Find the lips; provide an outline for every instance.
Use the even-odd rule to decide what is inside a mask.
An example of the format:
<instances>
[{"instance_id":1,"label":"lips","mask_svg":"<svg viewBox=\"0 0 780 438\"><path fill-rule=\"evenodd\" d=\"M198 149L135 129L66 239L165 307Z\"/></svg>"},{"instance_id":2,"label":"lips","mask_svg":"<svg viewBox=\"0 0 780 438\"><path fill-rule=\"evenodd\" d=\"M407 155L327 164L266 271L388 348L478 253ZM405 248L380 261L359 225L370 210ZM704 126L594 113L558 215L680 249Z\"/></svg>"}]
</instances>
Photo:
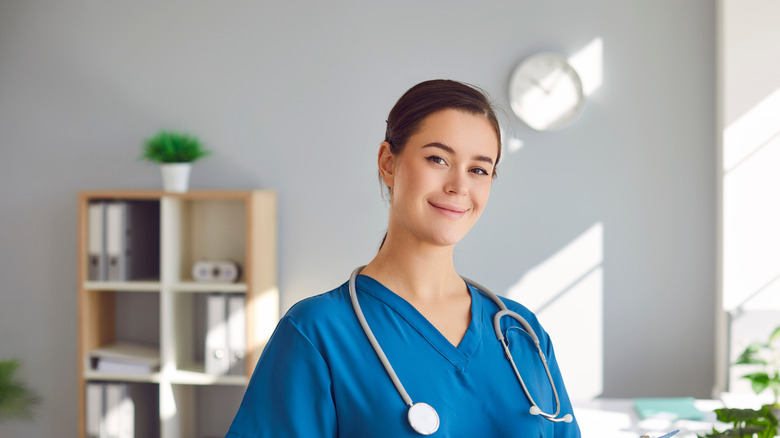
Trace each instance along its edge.
<instances>
[{"instance_id":1,"label":"lips","mask_svg":"<svg viewBox=\"0 0 780 438\"><path fill-rule=\"evenodd\" d=\"M443 203L438 203L430 201L429 200L429 204L441 214L447 217L456 219L461 217L470 209L459 206L451 204Z\"/></svg>"}]
</instances>

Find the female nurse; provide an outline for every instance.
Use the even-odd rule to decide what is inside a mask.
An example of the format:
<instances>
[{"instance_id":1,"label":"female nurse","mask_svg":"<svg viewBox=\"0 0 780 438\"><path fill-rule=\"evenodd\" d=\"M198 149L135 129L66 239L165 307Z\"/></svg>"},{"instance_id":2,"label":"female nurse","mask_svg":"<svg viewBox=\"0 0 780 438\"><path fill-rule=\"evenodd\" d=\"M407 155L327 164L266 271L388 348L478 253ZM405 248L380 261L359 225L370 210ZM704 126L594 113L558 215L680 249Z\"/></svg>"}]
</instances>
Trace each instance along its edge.
<instances>
[{"instance_id":1,"label":"female nurse","mask_svg":"<svg viewBox=\"0 0 780 438\"><path fill-rule=\"evenodd\" d=\"M499 125L488 98L478 89L456 81L432 80L413 86L399 100L389 114L385 138L378 150L378 171L390 201L387 234L376 256L355 278L355 292L362 315L411 400L433 406L438 416L434 437L580 437L577 422L552 422L529 411L529 400L495 335L492 318L500 309L493 301L461 278L454 268L453 248L469 231L485 209L501 152ZM227 437L420 437L408 419L409 409L372 346L351 305L349 281L339 288L298 302L284 315L259 360ZM533 340L508 317L500 322L519 373L536 404L543 412L573 413L550 340L532 312L514 301L502 299L509 310L522 316L537 335L549 368L549 378Z\"/></svg>"}]
</instances>

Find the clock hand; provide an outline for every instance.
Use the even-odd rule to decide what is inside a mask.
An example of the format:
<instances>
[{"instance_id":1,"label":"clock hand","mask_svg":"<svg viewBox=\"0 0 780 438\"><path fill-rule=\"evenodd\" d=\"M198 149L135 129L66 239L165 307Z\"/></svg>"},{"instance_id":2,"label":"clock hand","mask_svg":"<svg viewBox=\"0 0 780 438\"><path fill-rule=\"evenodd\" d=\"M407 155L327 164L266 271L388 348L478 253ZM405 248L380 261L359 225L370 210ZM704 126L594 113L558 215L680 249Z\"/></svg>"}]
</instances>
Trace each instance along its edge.
<instances>
[{"instance_id":1,"label":"clock hand","mask_svg":"<svg viewBox=\"0 0 780 438\"><path fill-rule=\"evenodd\" d=\"M530 81L538 88L542 90L545 94L549 95L550 93L541 83L534 78L531 78Z\"/></svg>"},{"instance_id":2,"label":"clock hand","mask_svg":"<svg viewBox=\"0 0 780 438\"><path fill-rule=\"evenodd\" d=\"M553 78L554 79L552 83L550 89L554 89L557 84L563 77L563 70L560 68L556 70L555 75Z\"/></svg>"}]
</instances>

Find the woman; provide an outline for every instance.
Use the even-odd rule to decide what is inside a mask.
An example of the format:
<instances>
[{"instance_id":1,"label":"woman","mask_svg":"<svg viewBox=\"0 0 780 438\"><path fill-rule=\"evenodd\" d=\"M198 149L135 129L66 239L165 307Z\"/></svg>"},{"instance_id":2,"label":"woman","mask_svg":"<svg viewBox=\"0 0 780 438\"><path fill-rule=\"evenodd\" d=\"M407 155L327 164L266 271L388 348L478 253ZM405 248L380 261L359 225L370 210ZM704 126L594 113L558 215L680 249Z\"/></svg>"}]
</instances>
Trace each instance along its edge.
<instances>
[{"instance_id":1,"label":"woman","mask_svg":"<svg viewBox=\"0 0 780 438\"><path fill-rule=\"evenodd\" d=\"M529 400L493 331L493 316L500 310L497 304L457 275L453 261L454 245L464 237L484 210L500 156L500 129L492 107L483 92L456 81L434 80L415 85L401 97L388 116L386 136L378 151L379 174L389 196L389 220L386 237L376 257L353 278L357 307L351 304L350 281L332 291L299 302L281 319L255 370L227 437L410 437L422 434L444 437L580 437L577 422L552 422L531 412ZM500 323L520 375L540 410L562 417L572 411L548 336L530 311L511 300L503 300L509 310L522 316L537 335L549 365L550 378L529 335L511 318L503 317ZM424 402L422 424L409 413L412 402ZM376 352L367 332L371 331L383 353ZM393 371L388 370L379 357L384 354ZM363 328L357 314L363 315L367 327ZM390 378L395 373L401 389Z\"/></svg>"}]
</instances>

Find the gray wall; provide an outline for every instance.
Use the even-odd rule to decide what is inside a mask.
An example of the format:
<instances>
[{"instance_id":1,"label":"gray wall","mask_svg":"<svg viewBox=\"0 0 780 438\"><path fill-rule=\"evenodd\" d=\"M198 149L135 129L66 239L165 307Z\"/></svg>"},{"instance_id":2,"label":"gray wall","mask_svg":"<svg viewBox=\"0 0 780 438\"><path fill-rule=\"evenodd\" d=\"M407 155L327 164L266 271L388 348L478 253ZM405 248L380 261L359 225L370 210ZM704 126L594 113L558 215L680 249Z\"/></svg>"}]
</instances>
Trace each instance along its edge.
<instances>
[{"instance_id":1,"label":"gray wall","mask_svg":"<svg viewBox=\"0 0 780 438\"><path fill-rule=\"evenodd\" d=\"M603 345L603 396L708 396L712 385L716 230L715 3L710 1L486 1L402 1L375 3L341 0L325 2L118 2L4 0L0 2L0 243L0 357L22 357L29 382L45 399L35 424L11 423L0 426L2 436L60 436L76 429L76 195L79 190L161 187L157 168L137 160L142 140L163 127L195 132L216 151L213 156L195 165L192 188L273 188L279 191L279 273L283 311L300 299L343 283L354 266L369 261L384 231L386 211L379 195L374 160L388 110L404 90L422 80L438 77L459 79L484 87L506 111L504 130L525 144L502 163L486 213L458 250L457 261L463 272L503 294L523 276L598 223L603 231L603 337L591 341ZM506 94L509 75L519 61L539 49L575 53L597 37L603 40L603 84L591 97L581 118L571 128L555 133L534 133L510 114ZM576 313L567 329L577 330Z\"/></svg>"}]
</instances>

